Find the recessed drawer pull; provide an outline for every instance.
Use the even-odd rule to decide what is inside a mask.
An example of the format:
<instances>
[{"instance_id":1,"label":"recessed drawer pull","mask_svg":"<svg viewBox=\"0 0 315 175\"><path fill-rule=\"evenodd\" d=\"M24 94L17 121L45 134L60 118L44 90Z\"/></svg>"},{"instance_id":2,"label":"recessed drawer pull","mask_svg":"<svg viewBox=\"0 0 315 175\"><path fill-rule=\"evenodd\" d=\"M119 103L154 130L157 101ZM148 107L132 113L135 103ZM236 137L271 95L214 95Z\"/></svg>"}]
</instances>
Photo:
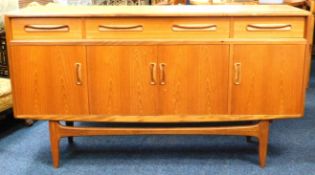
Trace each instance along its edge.
<instances>
[{"instance_id":1,"label":"recessed drawer pull","mask_svg":"<svg viewBox=\"0 0 315 175\"><path fill-rule=\"evenodd\" d=\"M241 83L241 63L235 63L234 66L234 84L236 85L240 85Z\"/></svg>"},{"instance_id":2,"label":"recessed drawer pull","mask_svg":"<svg viewBox=\"0 0 315 175\"><path fill-rule=\"evenodd\" d=\"M292 29L292 25L290 24L248 24L247 26L247 30L250 31L256 31L269 30L286 31L290 31Z\"/></svg>"},{"instance_id":3,"label":"recessed drawer pull","mask_svg":"<svg viewBox=\"0 0 315 175\"><path fill-rule=\"evenodd\" d=\"M25 25L24 30L27 32L68 32L69 30L69 26L67 25Z\"/></svg>"},{"instance_id":4,"label":"recessed drawer pull","mask_svg":"<svg viewBox=\"0 0 315 175\"><path fill-rule=\"evenodd\" d=\"M103 32L110 31L143 31L143 26L141 25L99 25L98 27L99 31Z\"/></svg>"},{"instance_id":5,"label":"recessed drawer pull","mask_svg":"<svg viewBox=\"0 0 315 175\"><path fill-rule=\"evenodd\" d=\"M80 63L75 63L76 78L76 83L77 85L81 85L82 83L82 64Z\"/></svg>"},{"instance_id":6,"label":"recessed drawer pull","mask_svg":"<svg viewBox=\"0 0 315 175\"><path fill-rule=\"evenodd\" d=\"M156 65L158 64L154 63L150 63L150 76L151 76L150 80L150 84L152 85L156 85Z\"/></svg>"},{"instance_id":7,"label":"recessed drawer pull","mask_svg":"<svg viewBox=\"0 0 315 175\"><path fill-rule=\"evenodd\" d=\"M166 83L166 78L165 75L166 77L165 72L166 64L164 63L160 63L160 85L165 85Z\"/></svg>"},{"instance_id":8,"label":"recessed drawer pull","mask_svg":"<svg viewBox=\"0 0 315 175\"><path fill-rule=\"evenodd\" d=\"M203 31L216 31L217 29L217 25L213 24L175 24L172 26L172 30L175 31L190 31L194 30Z\"/></svg>"}]
</instances>

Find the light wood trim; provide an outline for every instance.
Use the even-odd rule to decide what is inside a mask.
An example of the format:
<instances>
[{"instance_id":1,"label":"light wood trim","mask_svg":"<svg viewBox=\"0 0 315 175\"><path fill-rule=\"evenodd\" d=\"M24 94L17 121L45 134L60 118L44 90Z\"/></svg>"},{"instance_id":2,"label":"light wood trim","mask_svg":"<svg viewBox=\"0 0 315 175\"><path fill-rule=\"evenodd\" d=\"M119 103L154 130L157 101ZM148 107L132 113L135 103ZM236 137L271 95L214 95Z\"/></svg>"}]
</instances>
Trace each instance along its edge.
<instances>
[{"instance_id":1,"label":"light wood trim","mask_svg":"<svg viewBox=\"0 0 315 175\"><path fill-rule=\"evenodd\" d=\"M239 38L232 38L228 39L191 39L187 40L183 39L117 39L95 40L91 40L87 39L83 40L11 40L10 43L12 46L15 45L171 45L176 44L180 45L193 44L307 44L307 40L303 38L270 38L266 39L258 38L245 38L247 39Z\"/></svg>"},{"instance_id":2,"label":"light wood trim","mask_svg":"<svg viewBox=\"0 0 315 175\"><path fill-rule=\"evenodd\" d=\"M144 128L138 127L134 128L130 128L122 127L124 128L110 127L103 128L99 127L71 127L67 126L59 125L59 131L60 137L67 137L72 136L76 137L81 136L93 136L116 135L175 135L173 134L180 135L223 135L246 136L250 136L259 137L259 133L256 132L260 129L262 123L255 124L235 126L227 126L195 127L164 127L156 128L152 127L148 128ZM50 123L54 123L51 120Z\"/></svg>"},{"instance_id":3,"label":"light wood trim","mask_svg":"<svg viewBox=\"0 0 315 175\"><path fill-rule=\"evenodd\" d=\"M299 118L303 117L302 114L295 114L293 115L169 115L147 116L140 116L130 115L126 116L116 115L17 115L16 118L24 119L47 120L73 121L100 122L113 122L117 123L121 122L136 123L140 122L141 123L170 123L193 122L218 122L241 121L265 120L283 119L294 118Z\"/></svg>"},{"instance_id":4,"label":"light wood trim","mask_svg":"<svg viewBox=\"0 0 315 175\"><path fill-rule=\"evenodd\" d=\"M30 7L17 12L11 12L7 14L11 17L41 17L45 16L54 17L123 17L155 17L159 16L168 17L181 16L185 17L192 16L257 16L306 16L310 14L310 12L287 5L218 5L186 6L180 5L182 6L82 6L54 7L53 11L51 7Z\"/></svg>"}]
</instances>

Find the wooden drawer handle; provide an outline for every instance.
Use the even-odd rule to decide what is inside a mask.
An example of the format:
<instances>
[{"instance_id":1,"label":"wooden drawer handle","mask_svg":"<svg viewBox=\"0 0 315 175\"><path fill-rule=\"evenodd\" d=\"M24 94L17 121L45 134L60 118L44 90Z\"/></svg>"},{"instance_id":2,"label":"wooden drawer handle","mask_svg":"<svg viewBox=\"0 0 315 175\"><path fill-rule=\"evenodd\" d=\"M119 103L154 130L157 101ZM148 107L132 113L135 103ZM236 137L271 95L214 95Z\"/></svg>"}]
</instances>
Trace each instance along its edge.
<instances>
[{"instance_id":1,"label":"wooden drawer handle","mask_svg":"<svg viewBox=\"0 0 315 175\"><path fill-rule=\"evenodd\" d=\"M234 66L234 84L239 85L241 84L241 63L235 63Z\"/></svg>"},{"instance_id":2,"label":"wooden drawer handle","mask_svg":"<svg viewBox=\"0 0 315 175\"><path fill-rule=\"evenodd\" d=\"M143 26L141 25L99 25L98 27L99 31L103 32L112 31L143 31Z\"/></svg>"},{"instance_id":3,"label":"wooden drawer handle","mask_svg":"<svg viewBox=\"0 0 315 175\"><path fill-rule=\"evenodd\" d=\"M166 77L165 72L166 64L164 63L160 63L160 85L165 85L166 83L166 78L165 75Z\"/></svg>"},{"instance_id":4,"label":"wooden drawer handle","mask_svg":"<svg viewBox=\"0 0 315 175\"><path fill-rule=\"evenodd\" d=\"M76 77L76 83L77 85L81 85L82 83L82 64L80 63L75 63L75 67Z\"/></svg>"},{"instance_id":5,"label":"wooden drawer handle","mask_svg":"<svg viewBox=\"0 0 315 175\"><path fill-rule=\"evenodd\" d=\"M249 31L253 31L270 30L287 31L290 31L292 29L292 25L290 24L248 24L247 26L247 30Z\"/></svg>"},{"instance_id":6,"label":"wooden drawer handle","mask_svg":"<svg viewBox=\"0 0 315 175\"><path fill-rule=\"evenodd\" d=\"M172 30L175 31L189 31L193 30L206 31L216 31L217 29L217 25L213 24L175 24L172 26Z\"/></svg>"},{"instance_id":7,"label":"wooden drawer handle","mask_svg":"<svg viewBox=\"0 0 315 175\"><path fill-rule=\"evenodd\" d=\"M69 26L67 25L25 25L24 30L27 32L68 32L69 30Z\"/></svg>"},{"instance_id":8,"label":"wooden drawer handle","mask_svg":"<svg viewBox=\"0 0 315 175\"><path fill-rule=\"evenodd\" d=\"M150 63L150 76L151 74L150 83L152 85L156 85L156 65L158 64L154 63Z\"/></svg>"}]
</instances>

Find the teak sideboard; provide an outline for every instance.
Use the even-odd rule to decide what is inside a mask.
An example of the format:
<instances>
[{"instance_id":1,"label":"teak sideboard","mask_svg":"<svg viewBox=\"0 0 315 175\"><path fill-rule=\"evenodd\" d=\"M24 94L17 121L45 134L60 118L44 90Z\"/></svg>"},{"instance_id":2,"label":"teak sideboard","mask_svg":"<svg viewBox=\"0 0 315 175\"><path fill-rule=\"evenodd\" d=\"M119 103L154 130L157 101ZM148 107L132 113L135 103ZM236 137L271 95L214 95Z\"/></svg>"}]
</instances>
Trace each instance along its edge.
<instances>
[{"instance_id":1,"label":"teak sideboard","mask_svg":"<svg viewBox=\"0 0 315 175\"><path fill-rule=\"evenodd\" d=\"M8 14L6 18L6 24L10 69L12 80L14 103L14 113L17 118L44 120L49 120L51 148L54 167L59 167L59 140L67 136L72 143L72 136L169 134L198 135L214 134L219 135L235 135L251 137L257 137L259 142L259 160L261 168L265 166L268 142L269 126L271 120L277 119L302 117L304 112L304 100L308 81L313 30L313 17L310 12L285 5L218 5L214 6L190 6L86 7L32 7ZM73 127L73 121L123 123L195 123L252 121L255 123L236 126L168 127ZM66 121L66 125L61 125L58 121Z\"/></svg>"}]
</instances>

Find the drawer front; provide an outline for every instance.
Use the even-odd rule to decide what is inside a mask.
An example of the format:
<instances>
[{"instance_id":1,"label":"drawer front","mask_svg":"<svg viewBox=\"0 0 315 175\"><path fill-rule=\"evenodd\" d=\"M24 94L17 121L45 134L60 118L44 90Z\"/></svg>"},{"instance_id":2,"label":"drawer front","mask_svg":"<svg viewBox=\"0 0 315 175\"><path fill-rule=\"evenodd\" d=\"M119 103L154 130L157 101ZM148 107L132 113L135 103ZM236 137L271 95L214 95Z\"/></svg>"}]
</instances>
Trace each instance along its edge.
<instances>
[{"instance_id":1,"label":"drawer front","mask_svg":"<svg viewBox=\"0 0 315 175\"><path fill-rule=\"evenodd\" d=\"M253 17L249 18L243 17L235 18L234 27L234 38L264 38L268 37L273 38L304 38L305 19L302 17Z\"/></svg>"},{"instance_id":2,"label":"drawer front","mask_svg":"<svg viewBox=\"0 0 315 175\"><path fill-rule=\"evenodd\" d=\"M50 39L82 39L82 25L81 19L67 18L13 18L12 21L12 38L15 39L27 40Z\"/></svg>"},{"instance_id":3,"label":"drawer front","mask_svg":"<svg viewBox=\"0 0 315 175\"><path fill-rule=\"evenodd\" d=\"M199 38L203 39L212 38L229 38L229 18L198 18L92 18L86 19L86 38L89 39L145 39L143 38L149 39L153 38L164 39L188 38L195 39Z\"/></svg>"}]
</instances>

